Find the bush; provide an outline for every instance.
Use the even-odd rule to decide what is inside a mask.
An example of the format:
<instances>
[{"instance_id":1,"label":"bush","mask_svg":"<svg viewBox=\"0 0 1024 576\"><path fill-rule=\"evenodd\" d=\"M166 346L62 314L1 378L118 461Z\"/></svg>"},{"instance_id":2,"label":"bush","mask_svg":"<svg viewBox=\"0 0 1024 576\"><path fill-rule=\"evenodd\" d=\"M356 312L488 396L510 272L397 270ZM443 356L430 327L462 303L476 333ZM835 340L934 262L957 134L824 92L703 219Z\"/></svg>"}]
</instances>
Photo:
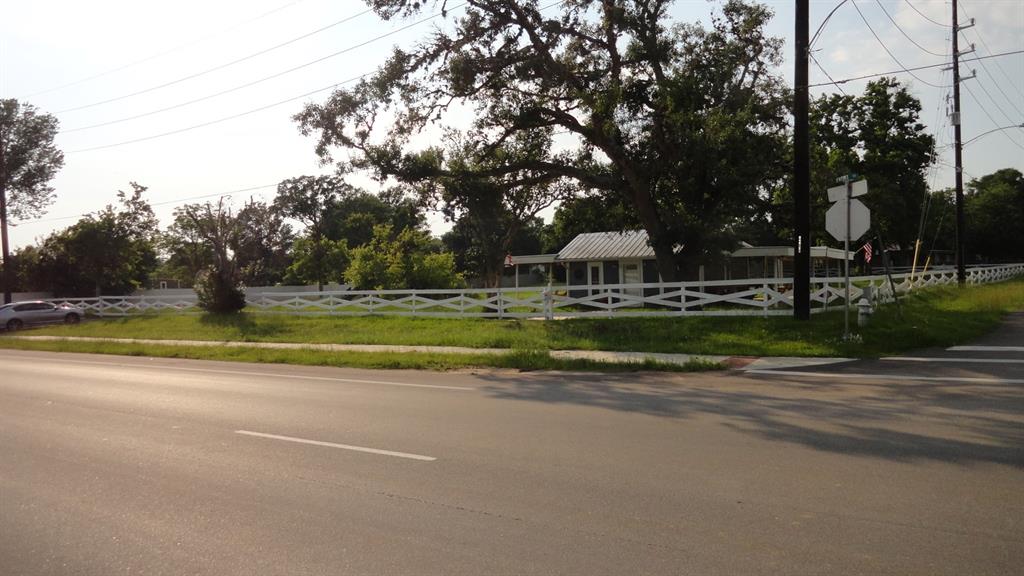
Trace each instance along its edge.
<instances>
[{"instance_id":1,"label":"bush","mask_svg":"<svg viewBox=\"0 0 1024 576\"><path fill-rule=\"evenodd\" d=\"M376 226L372 240L365 245L352 251L351 262L344 275L346 282L361 290L386 289L436 289L461 288L466 284L461 275L457 273L453 254L433 252L429 235L422 231L407 228L394 237L390 226Z\"/></svg>"},{"instance_id":2,"label":"bush","mask_svg":"<svg viewBox=\"0 0 1024 576\"><path fill-rule=\"evenodd\" d=\"M195 290L198 296L198 306L208 312L220 314L235 313L243 309L246 305L244 293L236 281L217 273L212 267L199 273L196 279Z\"/></svg>"}]
</instances>

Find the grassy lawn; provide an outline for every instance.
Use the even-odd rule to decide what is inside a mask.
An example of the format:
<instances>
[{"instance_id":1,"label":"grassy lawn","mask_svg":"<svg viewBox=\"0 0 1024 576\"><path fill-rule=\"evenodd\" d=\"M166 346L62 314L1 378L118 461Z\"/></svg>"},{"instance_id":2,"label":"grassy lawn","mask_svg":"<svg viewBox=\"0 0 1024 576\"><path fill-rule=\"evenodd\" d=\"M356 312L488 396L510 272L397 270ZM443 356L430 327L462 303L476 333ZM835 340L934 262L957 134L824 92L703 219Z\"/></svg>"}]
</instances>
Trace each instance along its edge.
<instances>
[{"instance_id":1,"label":"grassy lawn","mask_svg":"<svg viewBox=\"0 0 1024 576\"><path fill-rule=\"evenodd\" d=\"M506 354L470 354L333 352L310 350L282 350L236 347L182 346L102 342L23 341L0 338L0 348L26 350L104 354L172 358L345 367L376 369L412 369L445 371L468 368L499 368L525 371L542 370L619 372L649 371L684 372L719 370L724 367L717 363L696 359L682 365L650 361L627 363L609 363L580 359L558 359L550 357L546 351L516 350Z\"/></svg>"},{"instance_id":2,"label":"grassy lawn","mask_svg":"<svg viewBox=\"0 0 1024 576\"><path fill-rule=\"evenodd\" d=\"M384 317L295 316L247 313L225 317L193 315L157 315L89 321L77 326L54 326L31 331L35 334L96 337L271 342L461 346L479 348L509 348L521 351L569 349L756 356L838 356L869 357L899 353L916 348L952 346L971 340L994 328L1005 313L1024 310L1024 279L967 288L946 287L923 290L901 299L902 317L892 303L877 310L868 328L856 328L856 311L851 312L852 331L861 336L859 341L845 342L841 339L843 318L841 310L813 316L811 322L798 322L789 317L708 317L576 319L558 321ZM0 336L0 347L24 345ZM372 362L402 362L397 358L383 358ZM454 359L437 360L441 367Z\"/></svg>"}]
</instances>

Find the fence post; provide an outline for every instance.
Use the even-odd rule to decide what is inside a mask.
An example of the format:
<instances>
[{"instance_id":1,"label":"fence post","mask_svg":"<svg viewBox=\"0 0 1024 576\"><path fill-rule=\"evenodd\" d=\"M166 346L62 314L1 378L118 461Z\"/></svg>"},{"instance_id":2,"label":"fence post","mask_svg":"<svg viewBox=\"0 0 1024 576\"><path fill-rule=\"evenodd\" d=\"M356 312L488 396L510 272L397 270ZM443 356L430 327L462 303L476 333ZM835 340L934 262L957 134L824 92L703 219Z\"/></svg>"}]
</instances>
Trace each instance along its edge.
<instances>
[{"instance_id":1,"label":"fence post","mask_svg":"<svg viewBox=\"0 0 1024 576\"><path fill-rule=\"evenodd\" d=\"M768 292L769 286L766 281L763 285L763 307L762 305L763 311L763 317L767 319L768 313L767 315L768 310L769 296Z\"/></svg>"},{"instance_id":2,"label":"fence post","mask_svg":"<svg viewBox=\"0 0 1024 576\"><path fill-rule=\"evenodd\" d=\"M545 320L553 320L553 295L550 285L543 290L543 309Z\"/></svg>"}]
</instances>

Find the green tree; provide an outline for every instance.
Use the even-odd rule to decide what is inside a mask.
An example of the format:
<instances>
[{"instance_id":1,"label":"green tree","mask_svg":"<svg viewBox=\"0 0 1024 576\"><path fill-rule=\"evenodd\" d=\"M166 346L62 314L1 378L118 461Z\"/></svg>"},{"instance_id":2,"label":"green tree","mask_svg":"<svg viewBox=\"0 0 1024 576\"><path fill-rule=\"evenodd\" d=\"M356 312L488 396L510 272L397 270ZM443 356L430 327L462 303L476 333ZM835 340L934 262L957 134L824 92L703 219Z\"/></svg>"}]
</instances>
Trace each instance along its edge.
<instances>
[{"instance_id":1,"label":"green tree","mask_svg":"<svg viewBox=\"0 0 1024 576\"><path fill-rule=\"evenodd\" d=\"M178 209L174 211L173 221L161 238L161 250L166 256L162 268L174 278L183 284L193 287L200 272L214 265L214 257L212 247L205 241L205 237L197 227L197 222L182 210Z\"/></svg>"},{"instance_id":2,"label":"green tree","mask_svg":"<svg viewBox=\"0 0 1024 576\"><path fill-rule=\"evenodd\" d=\"M1018 169L1006 168L970 181L965 196L965 209L967 254L980 256L983 261L1007 262L1011 261L1018 262L1024 260L1024 175Z\"/></svg>"},{"instance_id":3,"label":"green tree","mask_svg":"<svg viewBox=\"0 0 1024 576\"><path fill-rule=\"evenodd\" d=\"M345 281L360 290L385 289L415 289L456 288L464 286L464 279L456 272L454 256L450 253L438 251L439 246L426 232L407 228L396 235L388 224L375 227L373 239L365 245L353 250L351 263L345 273Z\"/></svg>"},{"instance_id":4,"label":"green tree","mask_svg":"<svg viewBox=\"0 0 1024 576\"><path fill-rule=\"evenodd\" d=\"M195 288L199 299L199 306L211 313L232 313L240 311L245 305L245 297L241 287L240 276L237 264L231 251L231 246L236 243L239 232L238 221L231 209L225 202L225 198L221 197L216 204L209 202L201 204L186 204L176 210L176 218L180 216L188 229L193 230L198 237L209 246L213 257L212 265L200 271L196 278Z\"/></svg>"},{"instance_id":5,"label":"green tree","mask_svg":"<svg viewBox=\"0 0 1024 576\"><path fill-rule=\"evenodd\" d=\"M63 231L53 234L45 240L41 247L38 261L47 284L57 295L80 296L119 295L129 294L144 284L158 265L156 232L157 221L149 204L142 197L147 188L132 182L133 192L118 191L119 206L109 205L101 211L88 215Z\"/></svg>"},{"instance_id":6,"label":"green tree","mask_svg":"<svg viewBox=\"0 0 1024 576\"><path fill-rule=\"evenodd\" d=\"M322 252L318 261L314 243L310 238L304 237L295 240L292 250L292 262L288 267L284 276L284 282L289 285L304 285L316 283L320 279L330 282L341 282L350 261L349 251L344 240L333 241L328 239L323 240L321 246Z\"/></svg>"},{"instance_id":7,"label":"green tree","mask_svg":"<svg viewBox=\"0 0 1024 576\"><path fill-rule=\"evenodd\" d=\"M443 235L441 239L446 251L453 253L457 269L468 278L484 278L482 271L494 263L493 257L487 252L487 247L481 243L479 231L472 225L468 217L462 217L454 221L453 228ZM544 235L546 229L541 218L535 217L519 228L509 243L505 254L538 254L542 251ZM498 229L492 238L496 243L503 241L504 232ZM502 274L502 269L498 269L497 274ZM490 284L495 285L493 279Z\"/></svg>"},{"instance_id":8,"label":"green tree","mask_svg":"<svg viewBox=\"0 0 1024 576\"><path fill-rule=\"evenodd\" d=\"M281 282L291 262L289 251L294 240L294 234L290 225L286 223L282 214L272 206L264 202L250 199L237 214L237 234L232 237L231 249L238 267L241 280L246 286L267 286L277 284Z\"/></svg>"},{"instance_id":9,"label":"green tree","mask_svg":"<svg viewBox=\"0 0 1024 576\"><path fill-rule=\"evenodd\" d=\"M325 237L333 241L344 240L347 246L360 246L370 241L373 236L374 227L381 224L390 225L396 233L408 228L422 228L425 224L426 220L420 205L412 198L406 195L401 187L393 187L375 195L359 189L348 189L339 194L337 201L326 217Z\"/></svg>"},{"instance_id":10,"label":"green tree","mask_svg":"<svg viewBox=\"0 0 1024 576\"><path fill-rule=\"evenodd\" d=\"M39 246L27 245L16 250L11 254L12 272L12 290L16 292L43 291L52 290L46 271L41 264L42 252Z\"/></svg>"},{"instance_id":11,"label":"green tree","mask_svg":"<svg viewBox=\"0 0 1024 576\"><path fill-rule=\"evenodd\" d=\"M463 266L472 262L474 275L482 278L487 286L498 286L502 276L505 256L512 251L514 243L525 227L535 219L537 214L560 199L570 197L574 191L571 180L549 178L544 174L529 170L484 176L479 175L493 168L525 161L530 158L550 157L551 140L548 134L523 132L512 136L501 145L486 151L478 150L472 141L452 131L448 137L448 149L433 148L420 155L421 165L434 163L434 169L427 173L441 175L427 177L415 182L423 203L439 210L447 220L457 223L469 240L467 247L473 251L472 257L462 261Z\"/></svg>"},{"instance_id":12,"label":"green tree","mask_svg":"<svg viewBox=\"0 0 1024 576\"><path fill-rule=\"evenodd\" d=\"M3 267L0 271L0 279L4 286L4 304L11 301L10 257L8 237L8 217L21 219L41 214L54 197L53 190L49 183L63 165L63 154L53 143L58 130L58 120L51 115L40 113L33 105L20 103L14 99L0 99L0 243L2 247Z\"/></svg>"},{"instance_id":13,"label":"green tree","mask_svg":"<svg viewBox=\"0 0 1024 576\"><path fill-rule=\"evenodd\" d=\"M869 193L861 199L872 210L872 231L881 233L887 244L896 244L905 249L912 248L918 235L922 209L928 194L925 171L934 160L934 139L920 120L921 103L896 79L884 77L869 83L862 95L826 95L813 102L811 114L812 164L811 192L812 202L812 237L828 240L824 227L824 214L830 205L825 190L837 185L840 177L853 173L868 180ZM788 222L788 194L781 205L784 222Z\"/></svg>"},{"instance_id":14,"label":"green tree","mask_svg":"<svg viewBox=\"0 0 1024 576\"><path fill-rule=\"evenodd\" d=\"M661 277L676 280L681 265L690 271L734 241L733 224L747 219L752 197L763 196L788 168L782 161L788 117L787 89L774 70L781 62L781 41L764 35L772 13L766 7L737 0L727 1L709 28L669 22L667 12L671 2L643 0L563 2L557 11L537 1L477 0L447 30L435 32L412 52L397 50L377 74L352 88L336 91L324 105L309 105L296 117L304 133L318 135L317 153L326 161L336 145L348 150L353 168L372 170L379 177L395 176L411 181L433 176L451 176L441 164L422 161L422 151L412 150L411 138L457 103L474 112L471 130L480 178L532 172L537 183L569 178L584 188L619 193L633 208L656 253ZM523 157L514 155L496 164L485 162L493 152L523 134L538 142L559 132L577 145L563 152ZM413 0L373 0L367 3L383 18L416 17L428 4ZM377 125L386 116L390 126Z\"/></svg>"},{"instance_id":15,"label":"green tree","mask_svg":"<svg viewBox=\"0 0 1024 576\"><path fill-rule=\"evenodd\" d=\"M352 187L336 176L303 176L282 181L279 185L274 205L286 217L297 219L305 225L305 233L312 243L313 253L313 271L318 290L322 290L325 273L323 262L326 248L324 243L331 214L336 210L340 194L351 191Z\"/></svg>"},{"instance_id":16,"label":"green tree","mask_svg":"<svg viewBox=\"0 0 1024 576\"><path fill-rule=\"evenodd\" d=\"M583 233L634 230L642 228L635 213L627 203L618 195L606 193L598 193L572 198L561 203L555 211L551 224L545 227L542 250L546 253L555 253L563 248L578 235Z\"/></svg>"}]
</instances>

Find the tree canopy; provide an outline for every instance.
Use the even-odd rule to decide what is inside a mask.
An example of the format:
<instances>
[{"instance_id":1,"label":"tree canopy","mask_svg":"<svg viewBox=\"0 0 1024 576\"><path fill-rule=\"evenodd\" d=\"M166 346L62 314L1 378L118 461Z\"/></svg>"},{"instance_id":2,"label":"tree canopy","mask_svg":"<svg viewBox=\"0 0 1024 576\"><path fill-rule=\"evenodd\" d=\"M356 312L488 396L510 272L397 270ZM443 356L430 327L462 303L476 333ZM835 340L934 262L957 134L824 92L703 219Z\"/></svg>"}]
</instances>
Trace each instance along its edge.
<instances>
[{"instance_id":1,"label":"tree canopy","mask_svg":"<svg viewBox=\"0 0 1024 576\"><path fill-rule=\"evenodd\" d=\"M33 259L38 268L34 273L26 269L29 262L20 267L28 279L44 280L44 284L60 296L97 296L103 294L121 295L129 294L144 284L157 266L157 220L150 206L143 196L147 188L132 181L132 193L118 191L119 206L109 205L102 210L86 216L65 230L50 235L42 244Z\"/></svg>"},{"instance_id":2,"label":"tree canopy","mask_svg":"<svg viewBox=\"0 0 1024 576\"><path fill-rule=\"evenodd\" d=\"M397 49L377 73L351 89L336 91L326 103L309 105L296 117L304 133L318 135L317 153L327 161L336 145L349 149L352 167L372 170L378 177L407 179L454 175L443 163L429 162L411 146L411 138L457 103L473 111L471 133L479 166L473 169L482 177L533 172L539 182L570 178L583 188L617 193L632 205L656 252L659 270L665 280L675 280L680 263L692 267L733 240L731 226L744 218L753 198L766 194L766 185L782 176L787 118L786 88L771 69L780 63L781 41L763 33L772 13L762 5L729 0L708 28L689 24L673 25L668 18L669 0L604 1L571 0L543 9L538 1L475 0L453 22L450 31L437 31L410 53ZM530 138L561 137L573 143L559 151L496 163L484 162L495 150L526 133ZM382 18L413 17L425 9L426 3L407 0L372 0L369 4ZM389 125L378 125L387 116Z\"/></svg>"},{"instance_id":3,"label":"tree canopy","mask_svg":"<svg viewBox=\"0 0 1024 576\"><path fill-rule=\"evenodd\" d=\"M4 303L11 302L11 283L9 277L10 258L8 240L8 217L25 218L40 214L53 200L53 190L49 183L63 165L63 154L53 143L58 130L58 121L52 115L41 113L32 105L19 103L16 99L0 99L0 239L3 262L0 278L4 285Z\"/></svg>"},{"instance_id":4,"label":"tree canopy","mask_svg":"<svg viewBox=\"0 0 1024 576\"><path fill-rule=\"evenodd\" d=\"M965 205L967 254L976 255L989 262L1020 261L1024 256L1024 174L1014 168L1007 168L970 181L967 186Z\"/></svg>"}]
</instances>

